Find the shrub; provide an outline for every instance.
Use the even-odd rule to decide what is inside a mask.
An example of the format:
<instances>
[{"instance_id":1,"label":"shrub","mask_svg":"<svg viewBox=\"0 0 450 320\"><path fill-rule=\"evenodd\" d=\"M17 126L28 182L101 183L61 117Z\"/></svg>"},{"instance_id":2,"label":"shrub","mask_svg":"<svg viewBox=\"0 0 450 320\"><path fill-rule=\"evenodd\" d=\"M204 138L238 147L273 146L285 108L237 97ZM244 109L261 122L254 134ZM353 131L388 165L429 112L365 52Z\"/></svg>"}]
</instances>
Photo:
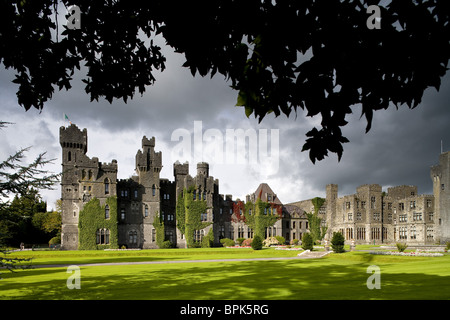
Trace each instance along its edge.
<instances>
[{"instance_id":1,"label":"shrub","mask_svg":"<svg viewBox=\"0 0 450 320\"><path fill-rule=\"evenodd\" d=\"M298 245L299 244L299 240L298 239L294 239L290 241L291 245Z\"/></svg>"},{"instance_id":2,"label":"shrub","mask_svg":"<svg viewBox=\"0 0 450 320\"><path fill-rule=\"evenodd\" d=\"M61 242L61 237L56 236L56 237L51 238L48 243L50 244L48 245L53 245L60 244Z\"/></svg>"},{"instance_id":3,"label":"shrub","mask_svg":"<svg viewBox=\"0 0 450 320\"><path fill-rule=\"evenodd\" d=\"M189 244L189 248L201 248L201 242L199 241L194 241L190 246Z\"/></svg>"},{"instance_id":4,"label":"shrub","mask_svg":"<svg viewBox=\"0 0 450 320\"><path fill-rule=\"evenodd\" d=\"M252 242L253 239L249 238L250 239L245 239L241 244L241 246L250 246Z\"/></svg>"},{"instance_id":5,"label":"shrub","mask_svg":"<svg viewBox=\"0 0 450 320\"><path fill-rule=\"evenodd\" d=\"M334 232L333 235L331 242L331 246L334 252L336 253L340 253L345 252L344 248L344 244L345 240L343 235L339 232Z\"/></svg>"},{"instance_id":6,"label":"shrub","mask_svg":"<svg viewBox=\"0 0 450 320\"><path fill-rule=\"evenodd\" d=\"M163 249L173 248L174 247L172 242L169 240L165 240L167 241L163 241L160 248Z\"/></svg>"},{"instance_id":7,"label":"shrub","mask_svg":"<svg viewBox=\"0 0 450 320\"><path fill-rule=\"evenodd\" d=\"M278 244L280 245L284 245L286 241L284 237L280 236L278 236L274 237L278 240Z\"/></svg>"},{"instance_id":8,"label":"shrub","mask_svg":"<svg viewBox=\"0 0 450 320\"><path fill-rule=\"evenodd\" d=\"M245 238L244 238L237 238L237 240L236 240L239 246L241 246L245 239L246 240Z\"/></svg>"},{"instance_id":9,"label":"shrub","mask_svg":"<svg viewBox=\"0 0 450 320\"><path fill-rule=\"evenodd\" d=\"M397 248L399 252L404 252L408 246L407 245L406 243L396 243Z\"/></svg>"},{"instance_id":10,"label":"shrub","mask_svg":"<svg viewBox=\"0 0 450 320\"><path fill-rule=\"evenodd\" d=\"M263 245L267 247L271 246L272 245L276 245L280 242L274 237L270 237L268 238L263 241Z\"/></svg>"},{"instance_id":11,"label":"shrub","mask_svg":"<svg viewBox=\"0 0 450 320\"><path fill-rule=\"evenodd\" d=\"M220 240L220 242L224 247L228 247L233 246L235 245L235 241L231 239L227 238L224 238Z\"/></svg>"},{"instance_id":12,"label":"shrub","mask_svg":"<svg viewBox=\"0 0 450 320\"><path fill-rule=\"evenodd\" d=\"M450 249L450 242L447 242L446 245L446 250L449 251Z\"/></svg>"},{"instance_id":13,"label":"shrub","mask_svg":"<svg viewBox=\"0 0 450 320\"><path fill-rule=\"evenodd\" d=\"M263 246L263 243L261 237L259 235L255 235L251 244L252 249L255 250L261 250Z\"/></svg>"},{"instance_id":14,"label":"shrub","mask_svg":"<svg viewBox=\"0 0 450 320\"><path fill-rule=\"evenodd\" d=\"M313 241L312 237L310 233L304 233L302 239L302 248L305 250L313 250Z\"/></svg>"}]
</instances>

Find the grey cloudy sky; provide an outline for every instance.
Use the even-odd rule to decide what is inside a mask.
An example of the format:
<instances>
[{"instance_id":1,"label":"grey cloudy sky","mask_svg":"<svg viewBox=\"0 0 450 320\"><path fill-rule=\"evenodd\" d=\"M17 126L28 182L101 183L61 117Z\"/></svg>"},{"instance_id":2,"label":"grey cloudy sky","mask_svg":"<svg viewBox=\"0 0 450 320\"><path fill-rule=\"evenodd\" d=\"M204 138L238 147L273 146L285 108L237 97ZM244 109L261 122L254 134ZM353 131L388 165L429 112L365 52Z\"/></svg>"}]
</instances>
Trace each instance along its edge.
<instances>
[{"instance_id":1,"label":"grey cloudy sky","mask_svg":"<svg viewBox=\"0 0 450 320\"><path fill-rule=\"evenodd\" d=\"M111 104L101 100L91 103L78 76L73 82L73 90L57 92L41 113L34 110L26 112L17 104L16 95L17 86L10 81L14 78L13 72L2 70L0 74L0 101L2 108L1 120L15 123L1 130L0 161L22 147L32 146L27 161L31 162L38 153L47 152L47 157L56 161L46 169L56 172L61 171L61 149L59 145L59 127L68 124L63 117L65 113L80 129L88 128L88 157L98 157L101 162L119 161L119 178L129 178L134 172L134 157L141 144L142 136L156 136L156 150L163 152L163 169L160 177L173 180L173 163L177 160L190 160L190 173L195 176L196 168L191 159L172 159L171 152L180 142L171 140L172 133L178 129L186 129L193 133L194 121L201 121L203 130L216 129L225 134L227 129L279 130L279 170L259 170L253 165L230 163L210 163L210 174L220 181L220 193L233 195L234 200L255 191L260 183L265 182L269 184L283 203L287 203L319 196L325 197L325 185L331 183L339 184L339 195L352 194L359 185L370 183L380 184L385 188L396 185L417 185L420 193L432 193L432 184L428 174L430 166L437 163L442 139L445 151L450 150L450 133L448 126L450 115L450 75L444 78L439 93L433 87L426 91L422 104L414 110L404 107L397 110L393 107L387 110L375 112L371 131L365 135L366 119L360 119L361 110L357 105L342 132L351 142L344 145L344 153L340 163L334 154L322 161L312 164L307 153L301 151L306 132L320 123L320 117L306 118L302 110L289 118L268 116L260 123L252 117L246 119L243 108L235 107L237 94L221 76L210 78L193 77L188 69L182 68L184 57L166 48L167 68L164 72L155 74L157 81L142 97L138 94L126 104L118 100ZM54 191L43 191L42 195L51 208L60 196L60 190L58 185Z\"/></svg>"}]
</instances>

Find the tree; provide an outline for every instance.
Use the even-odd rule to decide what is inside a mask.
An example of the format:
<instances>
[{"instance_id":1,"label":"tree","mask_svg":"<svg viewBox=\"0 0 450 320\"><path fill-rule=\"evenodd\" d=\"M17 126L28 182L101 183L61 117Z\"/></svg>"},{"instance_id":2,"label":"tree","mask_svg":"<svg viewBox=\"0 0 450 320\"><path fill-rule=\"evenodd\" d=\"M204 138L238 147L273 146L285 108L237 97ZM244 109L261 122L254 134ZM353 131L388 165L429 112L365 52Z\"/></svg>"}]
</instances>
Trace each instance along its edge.
<instances>
[{"instance_id":1,"label":"tree","mask_svg":"<svg viewBox=\"0 0 450 320\"><path fill-rule=\"evenodd\" d=\"M380 0L325 0L287 1L254 0L238 1L214 0L193 2L187 1L95 1L77 0L7 1L0 1L0 60L7 69L11 68L16 71L17 96L19 104L27 110L33 107L41 110L57 88L69 90L74 72L83 62L86 67L85 90L92 100L103 97L108 101L133 98L136 90L142 94L155 81L154 70L165 70L165 60L160 47L153 42L156 35L162 36L168 45L187 58L183 66L202 76L222 74L237 92L237 105L244 107L246 116L254 115L260 121L269 113L289 116L299 108L306 110L309 117L320 115L322 120L319 128L313 128L306 134L307 138L302 150L309 151L310 161L322 160L330 152L337 153L339 160L343 152L342 144L348 142L340 129L347 124L346 116L354 111L352 107L359 105L367 121L366 133L370 130L374 111L406 104L410 109L420 105L424 91L429 87L440 88L441 78L446 74L450 51L449 2L445 0L389 1L383 6ZM63 33L57 36L58 2L64 8L75 4L80 9L81 23L80 28L68 29L65 24ZM369 5L377 5L382 22L380 29L370 21L377 18L367 10Z\"/></svg>"},{"instance_id":2,"label":"tree","mask_svg":"<svg viewBox=\"0 0 450 320\"><path fill-rule=\"evenodd\" d=\"M345 240L343 235L339 232L334 232L332 238L331 242L332 248L335 253L340 253L345 252L344 247Z\"/></svg>"},{"instance_id":3,"label":"tree","mask_svg":"<svg viewBox=\"0 0 450 320\"><path fill-rule=\"evenodd\" d=\"M54 184L59 181L60 174L53 174L41 168L52 161L45 159L45 153L40 154L30 165L22 165L18 164L22 161L25 152L30 148L26 148L20 150L0 163L0 246L3 246L14 240L14 235L12 231L20 225L20 215L14 214L14 200L19 201L19 196L31 198L30 194L34 195L35 200L38 194L36 189L52 189ZM24 265L17 265L17 263L32 261L29 259L7 258L8 250L0 250L0 252L4 255L0 257L0 266L12 271L17 268L24 269L32 266L28 264ZM26 212L33 214L35 209L46 208L46 205L41 202L37 206L31 205L31 212L29 206L23 206ZM0 121L0 129L12 123ZM11 204L9 199L12 194L16 196Z\"/></svg>"},{"instance_id":4,"label":"tree","mask_svg":"<svg viewBox=\"0 0 450 320\"><path fill-rule=\"evenodd\" d=\"M20 163L25 156L25 154L31 147L21 149L1 162L0 163L0 210L9 205L9 197L12 195L26 195L31 188L38 189L53 189L54 184L59 182L60 174L49 173L48 171L42 169L44 166L49 164L55 159L49 160L45 160L45 152L38 155L36 159L31 163L27 165L21 165ZM8 123L0 120L0 129L10 123Z\"/></svg>"},{"instance_id":5,"label":"tree","mask_svg":"<svg viewBox=\"0 0 450 320\"><path fill-rule=\"evenodd\" d=\"M41 217L47 213L47 203L41 199L38 190L31 188L21 195L16 195L7 208L3 208L0 212L0 224L4 226L10 226L5 231L7 236L3 239L5 244L12 246L19 247L20 242L29 243L40 243L47 242L50 238L45 235L45 231L41 229Z\"/></svg>"},{"instance_id":6,"label":"tree","mask_svg":"<svg viewBox=\"0 0 450 320\"><path fill-rule=\"evenodd\" d=\"M304 250L308 250L312 251L313 249L313 239L310 233L304 233L302 237L302 247Z\"/></svg>"}]
</instances>

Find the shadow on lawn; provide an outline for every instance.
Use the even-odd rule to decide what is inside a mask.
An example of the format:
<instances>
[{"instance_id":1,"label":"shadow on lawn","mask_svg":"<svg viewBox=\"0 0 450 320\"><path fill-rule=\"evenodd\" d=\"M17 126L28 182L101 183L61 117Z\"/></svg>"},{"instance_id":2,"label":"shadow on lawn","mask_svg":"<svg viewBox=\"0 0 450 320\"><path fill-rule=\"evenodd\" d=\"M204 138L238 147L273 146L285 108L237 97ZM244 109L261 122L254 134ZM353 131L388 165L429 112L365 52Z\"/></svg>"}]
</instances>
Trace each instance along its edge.
<instances>
[{"instance_id":1,"label":"shadow on lawn","mask_svg":"<svg viewBox=\"0 0 450 320\"><path fill-rule=\"evenodd\" d=\"M32 275L56 273L52 280L39 282L29 287L27 292L22 292L22 299L136 299L217 300L228 299L237 300L258 299L262 300L293 299L449 299L450 281L447 277L414 273L381 273L381 289L369 290L365 284L370 275L366 272L369 264L363 262L359 264L335 264L330 261L322 263L317 260L291 260L287 261L265 261L169 264L155 268L144 266L124 266L115 274L103 266L105 275L99 275L98 270L90 276L90 268L81 268L81 290L66 288L66 281L70 274L65 273L67 269L43 269L26 271Z\"/></svg>"}]
</instances>

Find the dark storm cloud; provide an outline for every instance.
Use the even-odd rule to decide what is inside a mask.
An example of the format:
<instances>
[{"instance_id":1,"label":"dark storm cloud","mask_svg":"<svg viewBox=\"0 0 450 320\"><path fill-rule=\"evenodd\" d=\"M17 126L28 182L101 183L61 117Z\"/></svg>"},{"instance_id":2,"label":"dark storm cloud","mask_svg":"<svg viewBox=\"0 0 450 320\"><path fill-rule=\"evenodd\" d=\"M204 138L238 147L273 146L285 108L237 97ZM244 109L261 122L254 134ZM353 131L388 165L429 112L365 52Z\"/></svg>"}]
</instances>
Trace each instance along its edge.
<instances>
[{"instance_id":1,"label":"dark storm cloud","mask_svg":"<svg viewBox=\"0 0 450 320\"><path fill-rule=\"evenodd\" d=\"M17 122L17 128L0 132L5 138L0 147L1 159L15 150L15 146L36 146L36 152L48 150L50 158L59 157L59 126L64 125L63 114L67 114L71 120L81 128L87 128L89 133L89 156L98 156L101 161L109 161L113 158L118 158L120 175L129 175L133 173L134 155L139 147L142 135L157 137L157 151L164 147L163 159L166 172L161 177L172 179L169 158L171 133L179 127L193 131L194 121L202 121L203 131L214 127L224 133L227 128L236 129L279 129L279 169L275 175L266 176L254 170L237 170L233 164L212 169L211 174L220 180L220 192L243 198L262 182L267 182L285 203L325 195L325 185L331 183L338 183L340 195L354 193L357 186L368 183L377 183L385 187L405 184L418 186L420 193L432 193L429 167L437 162L442 138L445 152L450 150L450 131L448 127L450 116L450 75L444 77L440 92L433 89L428 89L420 106L413 110L403 107L397 110L393 106L386 110L375 112L371 131L365 135L366 119L360 119L361 107L355 106L342 133L351 141L344 145L344 155L339 163L334 153L322 161L312 164L307 152L301 152L308 131L320 125L320 117L306 118L302 109L289 117L268 115L260 124L253 116L247 119L242 108L235 107L237 92L233 91L220 74L212 78L193 77L188 69L181 67L185 58L165 47L168 68L162 73L155 72L156 84L148 88L143 96L138 93L126 104L121 101L115 101L111 104L102 99L91 103L81 80L82 74L76 74L71 91L56 92L40 114L34 111L25 112L17 105L16 86L10 82L14 79L14 72L0 72L0 101L3 113L2 120ZM56 161L55 171L60 169L60 162Z\"/></svg>"},{"instance_id":2,"label":"dark storm cloud","mask_svg":"<svg viewBox=\"0 0 450 320\"><path fill-rule=\"evenodd\" d=\"M432 193L432 185L429 175L430 166L437 163L440 150L440 141L443 140L444 152L450 150L450 132L448 125L450 117L450 78L448 74L443 81L440 92L436 92L435 88L426 90L422 104L412 111L405 106L396 110L394 106L386 110L375 112L371 131L365 135L365 119L359 119L360 109L355 108L355 113L349 119L349 124L344 128L343 133L351 142L344 144L344 154L340 163L336 157L332 156L314 165L304 161L300 174L312 189L323 189L327 183L338 183L340 194L347 194L354 193L356 187L362 184L371 183L376 183L385 187L397 185L417 185L420 193Z\"/></svg>"},{"instance_id":3,"label":"dark storm cloud","mask_svg":"<svg viewBox=\"0 0 450 320\"><path fill-rule=\"evenodd\" d=\"M78 74L73 83L75 88L68 92L63 91L56 94L53 100L48 103L48 111L58 117L64 112L68 114L72 121L86 125L98 125L106 129L110 128L111 132L117 132L123 130L135 130L139 128L170 136L170 132L178 128L188 125L192 127L194 120L201 120L215 127L218 114L228 108L225 112L243 114L243 110L237 110L233 107L236 100L237 93L230 89L228 83L220 76L215 76L212 80L208 77L203 78L199 76L193 77L189 71L181 66L185 58L179 54L175 54L166 48L165 53L167 60L167 68L163 72L155 71L156 83L146 88L146 92L142 96L137 92L134 97L125 103L121 100L116 100L111 104L100 97L99 101L90 102L89 97L84 91L84 87L81 81L82 75Z\"/></svg>"}]
</instances>

